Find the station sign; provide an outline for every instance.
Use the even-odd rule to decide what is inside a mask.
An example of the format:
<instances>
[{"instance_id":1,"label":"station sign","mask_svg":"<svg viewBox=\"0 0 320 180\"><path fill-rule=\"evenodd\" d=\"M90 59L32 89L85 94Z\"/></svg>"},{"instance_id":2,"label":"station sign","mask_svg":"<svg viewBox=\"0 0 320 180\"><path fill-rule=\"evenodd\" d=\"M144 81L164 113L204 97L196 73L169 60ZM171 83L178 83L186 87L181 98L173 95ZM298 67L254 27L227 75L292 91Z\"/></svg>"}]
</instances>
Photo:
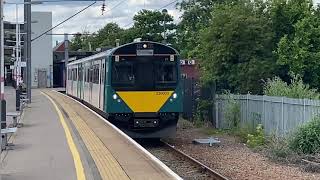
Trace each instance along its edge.
<instances>
[{"instance_id":1,"label":"station sign","mask_svg":"<svg viewBox=\"0 0 320 180\"><path fill-rule=\"evenodd\" d=\"M20 67L26 67L26 63L27 62L24 61L20 62Z\"/></svg>"},{"instance_id":2,"label":"station sign","mask_svg":"<svg viewBox=\"0 0 320 180\"><path fill-rule=\"evenodd\" d=\"M196 65L195 60L180 60L180 65L195 65L195 63Z\"/></svg>"}]
</instances>

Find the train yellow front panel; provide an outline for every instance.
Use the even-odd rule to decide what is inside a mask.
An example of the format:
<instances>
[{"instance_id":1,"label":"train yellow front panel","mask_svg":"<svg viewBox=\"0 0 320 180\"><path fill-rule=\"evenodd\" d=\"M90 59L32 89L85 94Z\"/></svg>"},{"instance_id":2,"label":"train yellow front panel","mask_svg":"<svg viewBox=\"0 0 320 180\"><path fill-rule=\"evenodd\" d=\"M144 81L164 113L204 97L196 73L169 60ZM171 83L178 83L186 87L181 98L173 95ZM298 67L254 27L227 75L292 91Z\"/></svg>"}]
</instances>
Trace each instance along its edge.
<instances>
[{"instance_id":1,"label":"train yellow front panel","mask_svg":"<svg viewBox=\"0 0 320 180\"><path fill-rule=\"evenodd\" d=\"M173 91L128 91L124 92L117 92L117 93L121 98L129 107L133 112L158 112L160 109L173 93Z\"/></svg>"}]
</instances>

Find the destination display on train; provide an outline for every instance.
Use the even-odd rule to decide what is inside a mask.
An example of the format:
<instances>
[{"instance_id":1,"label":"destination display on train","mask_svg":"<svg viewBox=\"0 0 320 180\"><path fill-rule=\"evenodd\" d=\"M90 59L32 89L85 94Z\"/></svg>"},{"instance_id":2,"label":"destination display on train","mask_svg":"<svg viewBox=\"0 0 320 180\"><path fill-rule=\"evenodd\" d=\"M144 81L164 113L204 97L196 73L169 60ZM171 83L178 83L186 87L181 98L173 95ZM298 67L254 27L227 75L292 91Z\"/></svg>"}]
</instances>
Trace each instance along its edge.
<instances>
[{"instance_id":1,"label":"destination display on train","mask_svg":"<svg viewBox=\"0 0 320 180\"><path fill-rule=\"evenodd\" d=\"M138 55L136 56L153 56L154 54L154 50L152 49L139 49L141 50L138 49L136 54Z\"/></svg>"}]
</instances>

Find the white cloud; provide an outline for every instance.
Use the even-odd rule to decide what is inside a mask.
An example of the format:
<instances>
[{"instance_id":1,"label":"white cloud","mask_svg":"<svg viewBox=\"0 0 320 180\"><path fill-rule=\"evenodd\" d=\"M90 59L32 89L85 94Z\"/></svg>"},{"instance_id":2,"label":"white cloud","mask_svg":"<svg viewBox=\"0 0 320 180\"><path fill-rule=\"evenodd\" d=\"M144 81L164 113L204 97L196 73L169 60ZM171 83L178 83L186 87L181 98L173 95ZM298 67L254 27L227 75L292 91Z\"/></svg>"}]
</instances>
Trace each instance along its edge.
<instances>
[{"instance_id":1,"label":"white cloud","mask_svg":"<svg viewBox=\"0 0 320 180\"><path fill-rule=\"evenodd\" d=\"M122 3L114 9L110 9L122 1L120 0L107 0L106 3L106 11L102 16L101 7L103 2L98 2L94 5L80 14L65 23L57 28L53 30L53 33L72 33L81 32L85 29L91 32L95 32L101 28L106 24L112 22L117 22L121 27L128 28L124 26L130 24L135 13L136 13L142 9L146 9L155 10L160 8L168 4L174 0L127 0ZM53 14L53 26L64 20L85 7L92 2L75 2L61 3L54 2L56 3L46 3L39 5L32 5L32 11L51 11ZM4 12L5 20L15 22L15 9L16 5L12 5L6 4ZM175 9L175 3L165 8L168 8L170 14L174 16L176 22L179 21L180 13L179 11ZM19 21L23 23L23 6L19 4ZM63 39L63 37L53 36L54 41ZM22 2L22 0L8 0L11 2Z\"/></svg>"}]
</instances>

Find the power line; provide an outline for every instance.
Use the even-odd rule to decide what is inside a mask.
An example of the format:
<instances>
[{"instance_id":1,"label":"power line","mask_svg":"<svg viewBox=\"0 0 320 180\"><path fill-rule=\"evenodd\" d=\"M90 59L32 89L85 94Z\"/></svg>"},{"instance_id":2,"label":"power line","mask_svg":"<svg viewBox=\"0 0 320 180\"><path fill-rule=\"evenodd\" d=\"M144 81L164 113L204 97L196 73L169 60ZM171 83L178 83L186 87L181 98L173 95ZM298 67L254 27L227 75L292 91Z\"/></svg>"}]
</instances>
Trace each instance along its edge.
<instances>
[{"instance_id":1,"label":"power line","mask_svg":"<svg viewBox=\"0 0 320 180\"><path fill-rule=\"evenodd\" d=\"M71 19L77 15L84 11L95 4L96 2L96 1L94 2L81 10L69 17L63 21L59 23L53 27L49 29L35 38L30 41L32 42L36 40L52 30L59 26L67 21Z\"/></svg>"},{"instance_id":2,"label":"power line","mask_svg":"<svg viewBox=\"0 0 320 180\"><path fill-rule=\"evenodd\" d=\"M176 0L174 1L173 1L169 3L158 9L157 10L157 11L167 7L173 4L174 3L178 2L180 0Z\"/></svg>"},{"instance_id":3,"label":"power line","mask_svg":"<svg viewBox=\"0 0 320 180\"><path fill-rule=\"evenodd\" d=\"M128 0L123 0L121 1L110 9L105 12L106 13L111 11L119 6L124 2Z\"/></svg>"},{"instance_id":4,"label":"power line","mask_svg":"<svg viewBox=\"0 0 320 180\"><path fill-rule=\"evenodd\" d=\"M171 5L179 1L180 0L175 0L171 2L155 10L158 11ZM124 28L129 26L135 22L131 22L127 24L124 26Z\"/></svg>"}]
</instances>

